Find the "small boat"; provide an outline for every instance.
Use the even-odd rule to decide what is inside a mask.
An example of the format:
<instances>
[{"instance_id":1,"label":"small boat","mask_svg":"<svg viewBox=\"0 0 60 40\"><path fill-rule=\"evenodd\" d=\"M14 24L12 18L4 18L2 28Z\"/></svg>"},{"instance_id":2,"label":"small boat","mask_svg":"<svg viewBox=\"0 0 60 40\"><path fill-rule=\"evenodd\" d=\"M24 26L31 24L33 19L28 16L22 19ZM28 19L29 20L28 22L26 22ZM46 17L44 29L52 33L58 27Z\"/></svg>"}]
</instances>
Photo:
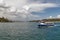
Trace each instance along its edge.
<instances>
[{"instance_id":1,"label":"small boat","mask_svg":"<svg viewBox=\"0 0 60 40\"><path fill-rule=\"evenodd\" d=\"M43 27L54 26L54 23L39 23L38 27L40 28Z\"/></svg>"}]
</instances>

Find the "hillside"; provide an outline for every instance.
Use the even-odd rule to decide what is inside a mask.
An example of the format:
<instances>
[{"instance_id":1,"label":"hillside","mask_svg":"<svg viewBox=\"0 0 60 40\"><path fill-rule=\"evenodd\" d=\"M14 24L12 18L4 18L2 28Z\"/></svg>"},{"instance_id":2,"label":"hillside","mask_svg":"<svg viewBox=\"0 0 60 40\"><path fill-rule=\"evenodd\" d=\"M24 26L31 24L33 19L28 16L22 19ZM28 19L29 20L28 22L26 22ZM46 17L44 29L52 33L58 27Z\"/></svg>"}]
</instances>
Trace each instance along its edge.
<instances>
[{"instance_id":1,"label":"hillside","mask_svg":"<svg viewBox=\"0 0 60 40\"><path fill-rule=\"evenodd\" d=\"M1 19L0 17L0 22L13 22L11 21L6 18L2 17Z\"/></svg>"},{"instance_id":2,"label":"hillside","mask_svg":"<svg viewBox=\"0 0 60 40\"><path fill-rule=\"evenodd\" d=\"M50 19L44 19L40 21L49 22L56 22L60 21L60 18L54 18Z\"/></svg>"}]
</instances>

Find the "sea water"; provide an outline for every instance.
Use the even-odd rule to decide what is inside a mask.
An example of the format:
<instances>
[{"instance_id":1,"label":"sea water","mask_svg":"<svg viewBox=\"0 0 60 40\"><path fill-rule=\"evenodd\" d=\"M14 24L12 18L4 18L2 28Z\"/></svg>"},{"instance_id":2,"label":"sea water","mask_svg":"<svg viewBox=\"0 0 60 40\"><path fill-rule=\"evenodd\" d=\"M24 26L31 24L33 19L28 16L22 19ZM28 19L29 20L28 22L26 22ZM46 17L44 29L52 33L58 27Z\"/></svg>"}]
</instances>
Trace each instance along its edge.
<instances>
[{"instance_id":1,"label":"sea water","mask_svg":"<svg viewBox=\"0 0 60 40\"><path fill-rule=\"evenodd\" d=\"M12 23L0 23L0 40L60 40L60 23L55 23L56 26L45 28L38 28L37 24L38 26L38 23L34 22L14 22Z\"/></svg>"}]
</instances>

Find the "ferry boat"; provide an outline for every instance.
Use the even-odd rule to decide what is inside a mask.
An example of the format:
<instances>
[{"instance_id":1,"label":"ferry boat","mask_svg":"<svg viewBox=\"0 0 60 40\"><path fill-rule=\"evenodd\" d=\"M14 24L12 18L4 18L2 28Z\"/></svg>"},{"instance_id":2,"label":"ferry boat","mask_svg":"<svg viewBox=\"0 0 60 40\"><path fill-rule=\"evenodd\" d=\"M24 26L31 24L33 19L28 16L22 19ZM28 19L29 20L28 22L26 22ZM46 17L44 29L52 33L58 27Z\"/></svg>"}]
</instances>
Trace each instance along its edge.
<instances>
[{"instance_id":1,"label":"ferry boat","mask_svg":"<svg viewBox=\"0 0 60 40\"><path fill-rule=\"evenodd\" d=\"M38 27L41 28L39 27L43 27L54 26L54 23L39 23Z\"/></svg>"}]
</instances>

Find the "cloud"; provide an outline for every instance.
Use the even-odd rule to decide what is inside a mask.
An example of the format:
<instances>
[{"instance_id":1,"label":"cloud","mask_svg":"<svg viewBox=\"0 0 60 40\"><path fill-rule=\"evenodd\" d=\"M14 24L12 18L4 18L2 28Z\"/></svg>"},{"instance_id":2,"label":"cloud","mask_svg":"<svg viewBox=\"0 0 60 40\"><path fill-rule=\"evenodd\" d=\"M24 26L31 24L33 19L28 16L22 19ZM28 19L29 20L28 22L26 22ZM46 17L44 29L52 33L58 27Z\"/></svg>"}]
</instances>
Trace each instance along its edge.
<instances>
[{"instance_id":1,"label":"cloud","mask_svg":"<svg viewBox=\"0 0 60 40\"><path fill-rule=\"evenodd\" d=\"M60 18L60 15L56 15L58 16L50 16L47 18Z\"/></svg>"},{"instance_id":2,"label":"cloud","mask_svg":"<svg viewBox=\"0 0 60 40\"><path fill-rule=\"evenodd\" d=\"M57 18L60 18L60 15L57 15Z\"/></svg>"},{"instance_id":3,"label":"cloud","mask_svg":"<svg viewBox=\"0 0 60 40\"><path fill-rule=\"evenodd\" d=\"M4 3L2 0L1 2L3 6L3 7L6 7L2 9L4 9L4 10L0 9L1 10L2 10L0 14L0 17L2 17L2 16L7 18L11 20L22 20L22 21L26 20L24 21L29 20L40 19L40 16L39 15L35 15L30 12L39 12L37 11L41 12L46 9L49 8L54 7L58 7L58 5L54 3L41 3L37 2L40 0L36 1L38 0L30 2L29 1L31 0L4 0ZM7 8L8 6L8 9L5 10L5 8ZM40 2L42 2L41 0ZM3 4L4 4L5 5L3 5ZM0 6L1 6L1 5L0 4ZM4 12L5 12L5 13L4 14Z\"/></svg>"},{"instance_id":4,"label":"cloud","mask_svg":"<svg viewBox=\"0 0 60 40\"><path fill-rule=\"evenodd\" d=\"M23 6L23 8L30 11L30 12L34 11L37 12L35 11L39 12L37 11L42 11L46 9L46 8L57 7L58 7L58 5L53 3L31 3L31 4Z\"/></svg>"},{"instance_id":5,"label":"cloud","mask_svg":"<svg viewBox=\"0 0 60 40\"><path fill-rule=\"evenodd\" d=\"M0 4L3 4L5 2L2 0L0 0Z\"/></svg>"},{"instance_id":6,"label":"cloud","mask_svg":"<svg viewBox=\"0 0 60 40\"><path fill-rule=\"evenodd\" d=\"M55 18L53 16L49 16L48 18Z\"/></svg>"},{"instance_id":7,"label":"cloud","mask_svg":"<svg viewBox=\"0 0 60 40\"><path fill-rule=\"evenodd\" d=\"M53 18L51 15L49 18Z\"/></svg>"},{"instance_id":8,"label":"cloud","mask_svg":"<svg viewBox=\"0 0 60 40\"><path fill-rule=\"evenodd\" d=\"M25 5L28 4L27 1L28 0L4 0L6 4L20 9Z\"/></svg>"}]
</instances>

